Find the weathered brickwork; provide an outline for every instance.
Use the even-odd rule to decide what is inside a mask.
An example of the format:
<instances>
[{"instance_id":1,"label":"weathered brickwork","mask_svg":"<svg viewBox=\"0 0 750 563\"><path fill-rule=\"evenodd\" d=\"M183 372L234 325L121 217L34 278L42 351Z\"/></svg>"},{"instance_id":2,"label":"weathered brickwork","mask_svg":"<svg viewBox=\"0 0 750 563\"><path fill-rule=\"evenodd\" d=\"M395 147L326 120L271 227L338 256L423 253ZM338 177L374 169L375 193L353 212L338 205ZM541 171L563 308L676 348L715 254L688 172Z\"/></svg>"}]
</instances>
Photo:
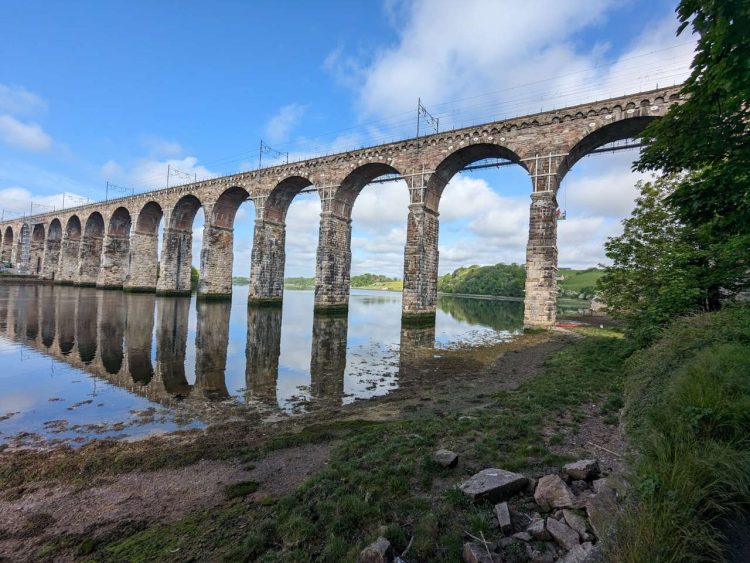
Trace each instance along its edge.
<instances>
[{"instance_id":1,"label":"weathered brickwork","mask_svg":"<svg viewBox=\"0 0 750 563\"><path fill-rule=\"evenodd\" d=\"M316 266L315 310L344 310L348 309L350 281L351 253L351 219L343 218L329 212L321 213Z\"/></svg>"},{"instance_id":2,"label":"weathered brickwork","mask_svg":"<svg viewBox=\"0 0 750 563\"><path fill-rule=\"evenodd\" d=\"M345 309L348 300L351 256L351 211L362 188L378 176L395 173L406 179L409 188L410 204L404 260L404 317L424 321L434 318L438 267L438 209L443 190L453 175L474 162L488 158L504 158L523 167L530 174L530 193L550 192L552 196L533 199L529 233L526 320L527 326L549 326L555 321L554 302L557 261L554 195L567 172L580 158L606 143L635 136L653 119L665 114L671 105L681 103L677 86L495 122L213 179L56 212L0 222L3 260L10 258L20 270L34 273L39 268L38 247L26 252L31 226L43 225L46 238L51 236L54 219L64 226L58 258L47 240L40 274L60 282L97 283L124 287L130 290L155 290L168 294L181 294L190 291L191 238L193 217L202 206L206 216L199 291L204 298L227 298L231 281L234 218L239 205L250 198L256 207L256 222L250 270L250 302L280 302L283 296L286 212L293 198L304 189L314 189L320 194L322 210L316 268L316 308ZM124 249L111 225L117 215L134 219L125 260ZM156 280L156 237L160 226L164 226L160 278ZM93 216L101 217L99 235L87 232ZM86 233L80 228L85 218Z\"/></svg>"}]
</instances>

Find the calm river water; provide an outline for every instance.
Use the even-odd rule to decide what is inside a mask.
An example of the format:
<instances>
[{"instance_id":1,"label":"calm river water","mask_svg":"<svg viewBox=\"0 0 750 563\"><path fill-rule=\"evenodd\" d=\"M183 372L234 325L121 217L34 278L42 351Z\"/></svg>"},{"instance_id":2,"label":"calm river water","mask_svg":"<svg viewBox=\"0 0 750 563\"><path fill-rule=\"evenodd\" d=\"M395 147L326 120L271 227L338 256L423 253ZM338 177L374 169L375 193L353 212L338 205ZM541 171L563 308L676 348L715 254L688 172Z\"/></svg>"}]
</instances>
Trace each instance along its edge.
<instances>
[{"instance_id":1,"label":"calm river water","mask_svg":"<svg viewBox=\"0 0 750 563\"><path fill-rule=\"evenodd\" d=\"M318 408L335 408L352 401L382 395L398 387L409 359L425 354L439 354L441 348L507 340L522 329L523 303L440 297L436 326L431 329L401 329L401 294L353 289L348 316L314 316L312 291L285 291L283 308L246 308L247 287L235 287L233 302L197 302L194 298L170 298L82 288L33 285L0 285L0 444L33 445L46 440L80 443L94 437L130 438L181 428L199 427L211 421L250 412L267 421Z\"/></svg>"}]
</instances>

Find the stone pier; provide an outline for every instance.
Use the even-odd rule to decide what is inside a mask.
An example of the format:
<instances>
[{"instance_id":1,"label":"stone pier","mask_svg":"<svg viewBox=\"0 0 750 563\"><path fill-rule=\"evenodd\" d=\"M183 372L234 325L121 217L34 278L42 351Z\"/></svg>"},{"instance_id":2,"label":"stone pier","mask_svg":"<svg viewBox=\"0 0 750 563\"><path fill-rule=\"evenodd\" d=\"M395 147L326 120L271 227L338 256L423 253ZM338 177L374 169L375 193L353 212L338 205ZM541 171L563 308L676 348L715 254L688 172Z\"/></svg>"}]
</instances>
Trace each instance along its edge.
<instances>
[{"instance_id":1,"label":"stone pier","mask_svg":"<svg viewBox=\"0 0 750 563\"><path fill-rule=\"evenodd\" d=\"M251 267L248 302L259 304L281 304L283 297L285 254L285 224L266 220L256 220L255 225L253 247L251 258Z\"/></svg>"},{"instance_id":2,"label":"stone pier","mask_svg":"<svg viewBox=\"0 0 750 563\"><path fill-rule=\"evenodd\" d=\"M403 311L403 322L414 324L432 324L435 320L437 297L438 254L438 213L423 204L412 204L409 208L404 264Z\"/></svg>"},{"instance_id":3,"label":"stone pier","mask_svg":"<svg viewBox=\"0 0 750 563\"><path fill-rule=\"evenodd\" d=\"M231 299L232 291L233 245L233 229L212 225L206 223L203 232L203 243L201 251L200 270L201 274L198 287L198 298L204 300L224 300Z\"/></svg>"},{"instance_id":4,"label":"stone pier","mask_svg":"<svg viewBox=\"0 0 750 563\"><path fill-rule=\"evenodd\" d=\"M130 237L128 263L129 271L124 284L125 291L134 292L155 292L157 284L157 259L158 237L156 233L143 233L135 231Z\"/></svg>"},{"instance_id":5,"label":"stone pier","mask_svg":"<svg viewBox=\"0 0 750 563\"><path fill-rule=\"evenodd\" d=\"M156 290L158 295L173 296L190 295L191 289L192 243L192 231L174 228L164 228L163 241L161 252L160 269Z\"/></svg>"},{"instance_id":6,"label":"stone pier","mask_svg":"<svg viewBox=\"0 0 750 563\"><path fill-rule=\"evenodd\" d=\"M352 227L350 218L341 217L330 211L321 214L316 265L315 310L321 312L326 311L331 312L346 311L348 307L350 288L351 244Z\"/></svg>"},{"instance_id":7,"label":"stone pier","mask_svg":"<svg viewBox=\"0 0 750 563\"><path fill-rule=\"evenodd\" d=\"M128 272L130 239L128 235L112 234L108 234L103 241L103 251L100 271L97 279L96 286L100 288L111 289L122 289Z\"/></svg>"},{"instance_id":8,"label":"stone pier","mask_svg":"<svg viewBox=\"0 0 750 563\"><path fill-rule=\"evenodd\" d=\"M73 284L76 279L78 270L78 260L81 240L81 227L79 219L74 216L69 221L62 238L58 273L55 279L57 283L64 284Z\"/></svg>"},{"instance_id":9,"label":"stone pier","mask_svg":"<svg viewBox=\"0 0 750 563\"><path fill-rule=\"evenodd\" d=\"M557 220L556 216L557 204L554 191L542 191L531 194L532 202L530 212L529 233L526 257L526 272L524 326L531 328L548 328L554 324L556 316L557 279Z\"/></svg>"}]
</instances>

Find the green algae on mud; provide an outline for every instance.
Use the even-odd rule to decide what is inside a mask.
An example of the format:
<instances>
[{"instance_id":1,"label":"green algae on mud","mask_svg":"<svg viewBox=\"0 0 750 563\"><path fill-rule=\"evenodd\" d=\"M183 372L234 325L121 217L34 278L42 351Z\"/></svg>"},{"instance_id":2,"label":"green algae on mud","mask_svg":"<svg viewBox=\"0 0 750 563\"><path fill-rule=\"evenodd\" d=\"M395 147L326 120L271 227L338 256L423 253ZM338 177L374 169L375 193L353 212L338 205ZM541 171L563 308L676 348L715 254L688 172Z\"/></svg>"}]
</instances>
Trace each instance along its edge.
<instances>
[{"instance_id":1,"label":"green algae on mud","mask_svg":"<svg viewBox=\"0 0 750 563\"><path fill-rule=\"evenodd\" d=\"M500 535L491 522L489 506L470 504L454 485L473 472L486 466L498 466L536 476L567 458L551 452L544 442L543 429L556 419L573 419L588 404L621 392L621 367L628 344L611 333L577 339L548 359L541 374L513 390L500 392L482 402L482 406L454 413L422 412L405 419L324 423L269 440L265 448L288 447L309 441L338 439L326 467L295 490L271 503L252 502L243 497L230 499L217 508L197 512L173 524L152 527L99 546L91 556L101 560L184 560L186 556L201 559L256 560L354 560L360 549L379 535L385 535L400 554L413 536L410 557L420 561L456 561L460 556L464 531L496 540ZM432 462L432 454L437 447L447 447L459 453L461 461L457 469L444 469ZM244 453L247 460L263 455L263 446Z\"/></svg>"}]
</instances>

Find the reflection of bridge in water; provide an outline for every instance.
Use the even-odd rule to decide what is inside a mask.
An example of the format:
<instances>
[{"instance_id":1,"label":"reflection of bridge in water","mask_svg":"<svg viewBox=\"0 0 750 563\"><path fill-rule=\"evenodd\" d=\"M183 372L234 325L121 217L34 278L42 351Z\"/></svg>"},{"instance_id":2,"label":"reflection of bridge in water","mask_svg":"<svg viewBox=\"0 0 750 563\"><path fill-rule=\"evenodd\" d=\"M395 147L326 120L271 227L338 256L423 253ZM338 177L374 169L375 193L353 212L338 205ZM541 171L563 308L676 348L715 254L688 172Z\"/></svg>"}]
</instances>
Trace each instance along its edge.
<instances>
[{"instance_id":1,"label":"reflection of bridge in water","mask_svg":"<svg viewBox=\"0 0 750 563\"><path fill-rule=\"evenodd\" d=\"M2 284L0 288L0 335L164 406L173 406L180 400L218 401L232 398L225 381L231 313L229 302L195 301L196 310L194 383L190 383L186 365L191 300L146 293L128 293L67 286ZM249 307L247 311L247 337L245 349L245 400L278 409L277 390L281 351L282 308L277 307ZM314 314L310 363L310 401L313 406L323 405L338 406L344 399L344 380L347 364L348 315ZM405 325L401 327L399 379L403 381L417 363L432 355L435 343L435 325L422 328ZM486 304L464 304L454 299L445 301L444 309L456 318L487 324ZM520 304L516 321L520 324Z\"/></svg>"}]
</instances>

